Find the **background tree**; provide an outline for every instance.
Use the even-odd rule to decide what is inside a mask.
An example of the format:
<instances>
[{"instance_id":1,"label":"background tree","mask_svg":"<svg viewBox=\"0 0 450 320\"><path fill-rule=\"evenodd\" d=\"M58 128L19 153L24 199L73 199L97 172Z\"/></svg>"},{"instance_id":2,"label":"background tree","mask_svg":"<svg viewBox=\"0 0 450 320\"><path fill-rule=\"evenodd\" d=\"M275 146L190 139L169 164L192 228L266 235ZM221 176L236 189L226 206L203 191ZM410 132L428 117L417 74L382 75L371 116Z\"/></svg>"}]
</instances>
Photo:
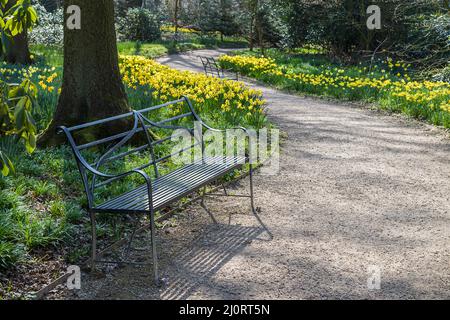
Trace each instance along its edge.
<instances>
[{"instance_id":1,"label":"background tree","mask_svg":"<svg viewBox=\"0 0 450 320\"><path fill-rule=\"evenodd\" d=\"M224 36L230 36L238 34L239 28L235 15L234 0L201 0L200 3L201 8L198 20L198 26L202 32L208 33L209 32L220 32L222 42Z\"/></svg>"},{"instance_id":2,"label":"background tree","mask_svg":"<svg viewBox=\"0 0 450 320\"><path fill-rule=\"evenodd\" d=\"M140 7L138 8L130 8L123 17L119 17L117 20L117 30L119 35L123 38L129 41L149 42L161 39L161 33L160 26L161 28L160 18L158 14L146 9Z\"/></svg>"},{"instance_id":3,"label":"background tree","mask_svg":"<svg viewBox=\"0 0 450 320\"><path fill-rule=\"evenodd\" d=\"M179 16L181 8L181 0L174 0L174 9L173 22L175 29L175 35L177 35L179 23Z\"/></svg>"},{"instance_id":4,"label":"background tree","mask_svg":"<svg viewBox=\"0 0 450 320\"><path fill-rule=\"evenodd\" d=\"M50 12L53 12L58 9L62 7L63 3L63 0L34 0L38 3L45 7L46 10Z\"/></svg>"},{"instance_id":5,"label":"background tree","mask_svg":"<svg viewBox=\"0 0 450 320\"><path fill-rule=\"evenodd\" d=\"M446 42L448 38L448 32L445 26L445 21L449 11L444 9L443 0L383 0L376 3L381 9L381 19L382 25L380 30L369 30L366 25L368 15L366 11L369 5L374 3L370 0L317 0L313 1L299 0L277 0L283 9L280 14L288 27L289 33L290 46L297 47L307 42L322 45L335 57L343 59L355 59L371 56L375 52L390 52L394 54L400 54L405 60L413 60L414 56L430 57L426 63L430 62L438 56L434 53L445 51L449 52ZM436 21L437 16L440 23Z\"/></svg>"},{"instance_id":6,"label":"background tree","mask_svg":"<svg viewBox=\"0 0 450 320\"><path fill-rule=\"evenodd\" d=\"M114 5L113 0L64 0L64 12L69 5L78 5L81 9L81 30L71 30L65 27L64 42L64 70L62 90L53 119L49 127L39 140L40 145L54 145L62 142L62 138L55 134L56 127L62 125L69 126L124 113L130 111L124 86L121 80L118 63L118 55L114 19ZM89 134L97 136L114 132L114 127L104 127L101 132L90 132Z\"/></svg>"},{"instance_id":7,"label":"background tree","mask_svg":"<svg viewBox=\"0 0 450 320\"><path fill-rule=\"evenodd\" d=\"M28 64L32 62L28 44L28 33L37 21L37 14L31 4L31 0L0 0L0 22L1 44L0 48L5 61L9 63L13 63Z\"/></svg>"}]
</instances>

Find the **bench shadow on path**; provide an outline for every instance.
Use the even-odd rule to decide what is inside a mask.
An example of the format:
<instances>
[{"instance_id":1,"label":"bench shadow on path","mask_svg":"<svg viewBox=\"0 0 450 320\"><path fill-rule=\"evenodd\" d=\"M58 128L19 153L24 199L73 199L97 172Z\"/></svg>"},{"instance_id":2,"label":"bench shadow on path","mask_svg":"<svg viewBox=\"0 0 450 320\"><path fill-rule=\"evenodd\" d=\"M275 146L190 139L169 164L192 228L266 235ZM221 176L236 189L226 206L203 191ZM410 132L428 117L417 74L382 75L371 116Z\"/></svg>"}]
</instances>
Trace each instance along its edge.
<instances>
[{"instance_id":1,"label":"bench shadow on path","mask_svg":"<svg viewBox=\"0 0 450 320\"><path fill-rule=\"evenodd\" d=\"M160 299L167 300L186 299L202 285L202 283L209 281L222 267L254 240L266 240L258 237L266 231L261 227L251 227L236 225L231 225L220 224L213 225L198 239L188 248L177 255L164 271L164 275L167 276L167 285L163 287L160 293Z\"/></svg>"}]
</instances>

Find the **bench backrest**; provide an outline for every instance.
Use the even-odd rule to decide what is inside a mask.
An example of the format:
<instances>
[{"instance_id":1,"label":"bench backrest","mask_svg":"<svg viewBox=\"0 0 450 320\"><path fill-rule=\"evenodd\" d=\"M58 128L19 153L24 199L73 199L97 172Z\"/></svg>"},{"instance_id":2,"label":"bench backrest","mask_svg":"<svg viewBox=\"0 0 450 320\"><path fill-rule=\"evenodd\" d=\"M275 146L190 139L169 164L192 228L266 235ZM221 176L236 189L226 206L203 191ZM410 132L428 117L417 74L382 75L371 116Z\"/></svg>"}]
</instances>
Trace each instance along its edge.
<instances>
[{"instance_id":1,"label":"bench backrest","mask_svg":"<svg viewBox=\"0 0 450 320\"><path fill-rule=\"evenodd\" d=\"M59 132L64 132L74 153L88 199L89 206L93 207L94 191L98 188L103 187L119 179L104 176L107 167L125 161L124 158L138 154L144 154L148 157L139 166L118 173L130 173L134 170L152 169L152 176L160 176L158 165L176 155L198 146L204 147L204 140L194 139L191 145L182 149L164 154L157 154L155 151L159 146L172 140L174 130L182 129L178 135L182 136L181 132L189 132L194 138L194 123L201 120L195 111L188 97L183 98L163 104L136 111L67 128L62 126L58 128ZM110 127L117 124L117 128L113 134L109 134L97 140L89 139L91 130L101 130L102 126ZM89 161L85 154L95 150L94 159ZM175 115L171 112L170 117L166 117L169 108L179 112ZM161 133L168 133L168 136L160 137L155 134L154 129ZM150 118L160 118L152 121ZM153 112L156 116L152 117Z\"/></svg>"},{"instance_id":2,"label":"bench backrest","mask_svg":"<svg viewBox=\"0 0 450 320\"><path fill-rule=\"evenodd\" d=\"M223 75L222 69L220 67L216 61L213 57L208 57L200 56L201 61L204 69L205 74L209 76L213 76L222 77Z\"/></svg>"}]
</instances>

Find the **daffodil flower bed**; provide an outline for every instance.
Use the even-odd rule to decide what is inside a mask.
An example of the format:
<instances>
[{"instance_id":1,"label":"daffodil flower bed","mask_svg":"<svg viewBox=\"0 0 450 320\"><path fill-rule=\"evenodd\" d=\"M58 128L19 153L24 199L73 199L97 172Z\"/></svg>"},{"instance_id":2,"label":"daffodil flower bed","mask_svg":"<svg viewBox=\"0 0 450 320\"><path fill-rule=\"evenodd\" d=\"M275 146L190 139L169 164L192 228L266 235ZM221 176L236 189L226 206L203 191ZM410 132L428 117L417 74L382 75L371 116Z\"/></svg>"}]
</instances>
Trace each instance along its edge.
<instances>
[{"instance_id":1,"label":"daffodil flower bed","mask_svg":"<svg viewBox=\"0 0 450 320\"><path fill-rule=\"evenodd\" d=\"M0 62L0 80L1 80L7 83L21 83L24 79L29 79L38 87L38 105L32 111L33 118L36 122L38 130L42 130L47 126L51 119L59 96L62 77L62 68L58 67L39 64L28 66L9 65L4 62Z\"/></svg>"},{"instance_id":2,"label":"daffodil flower bed","mask_svg":"<svg viewBox=\"0 0 450 320\"><path fill-rule=\"evenodd\" d=\"M178 32L185 33L199 33L198 31L190 28L178 27L177 30ZM175 31L175 26L161 26L160 30L164 32L170 32L174 33Z\"/></svg>"},{"instance_id":3,"label":"daffodil flower bed","mask_svg":"<svg viewBox=\"0 0 450 320\"><path fill-rule=\"evenodd\" d=\"M184 95L190 98L195 105L196 111L218 124L249 126L256 128L262 128L267 122L264 110L265 101L261 97L261 92L247 88L243 83L229 80L224 80L186 71L179 71L160 64L150 59L138 56L121 56L120 68L124 83L130 88L137 90L142 87L152 99L153 104L157 104L180 98Z\"/></svg>"},{"instance_id":4,"label":"daffodil flower bed","mask_svg":"<svg viewBox=\"0 0 450 320\"><path fill-rule=\"evenodd\" d=\"M223 67L234 70L246 75L283 88L312 94L350 100L361 100L371 102L376 102L382 107L389 110L402 112L420 119L426 119L434 124L450 128L450 84L445 82L419 81L413 81L406 73L408 66L400 62L395 62L391 59L386 60L386 69L375 66L370 70L366 66L350 72L344 68L323 68L309 72L298 71L293 65L278 64L274 58L258 56L236 55L234 56L222 56L219 60Z\"/></svg>"},{"instance_id":5,"label":"daffodil flower bed","mask_svg":"<svg viewBox=\"0 0 450 320\"><path fill-rule=\"evenodd\" d=\"M136 109L147 107L151 104L157 104L180 98L181 96L186 95L194 102L196 110L207 119L222 127L241 125L256 128L260 128L266 125L267 121L264 111L265 102L261 96L261 92L247 88L243 83L210 77L200 74L175 70L144 57L140 56L122 55L120 59L120 68L127 90L131 106ZM33 110L33 115L38 125L38 129L43 130L51 120L59 96L62 77L62 69L54 67L35 65L23 68L2 63L0 67L0 79L6 82L15 82L19 83L24 79L31 79L39 88L39 107Z\"/></svg>"}]
</instances>

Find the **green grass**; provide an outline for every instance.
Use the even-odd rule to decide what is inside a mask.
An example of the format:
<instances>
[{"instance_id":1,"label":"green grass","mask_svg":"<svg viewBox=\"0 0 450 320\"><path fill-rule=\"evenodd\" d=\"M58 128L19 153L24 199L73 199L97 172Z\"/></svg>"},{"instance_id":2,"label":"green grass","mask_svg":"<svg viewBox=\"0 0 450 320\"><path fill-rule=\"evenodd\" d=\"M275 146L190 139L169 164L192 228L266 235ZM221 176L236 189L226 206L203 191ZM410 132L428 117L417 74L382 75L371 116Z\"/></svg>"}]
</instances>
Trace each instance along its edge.
<instances>
[{"instance_id":1,"label":"green grass","mask_svg":"<svg viewBox=\"0 0 450 320\"><path fill-rule=\"evenodd\" d=\"M30 50L31 51L36 63L41 64L45 64L51 66L59 67L63 65L63 48L58 46L40 45L34 44L36 45L31 45Z\"/></svg>"},{"instance_id":2,"label":"green grass","mask_svg":"<svg viewBox=\"0 0 450 320\"><path fill-rule=\"evenodd\" d=\"M169 42L145 43L133 42L121 42L117 43L119 54L130 55L141 55L150 58L155 58L163 56L170 53L171 49L174 45ZM35 59L36 65L45 65L57 67L62 67L63 63L63 51L62 47L54 46L36 45L32 45L30 49Z\"/></svg>"},{"instance_id":3,"label":"green grass","mask_svg":"<svg viewBox=\"0 0 450 320\"><path fill-rule=\"evenodd\" d=\"M149 58L154 58L158 57L163 56L169 53L169 50L167 45L156 43L145 43L141 44L136 42L122 42L118 44L118 50L120 54L129 55L141 55L145 56Z\"/></svg>"},{"instance_id":4,"label":"green grass","mask_svg":"<svg viewBox=\"0 0 450 320\"><path fill-rule=\"evenodd\" d=\"M70 235L71 228L69 224L75 222L73 211L74 207L70 199L81 195L79 187L67 189L63 184L66 179L76 179L76 167L68 163L65 169L53 170L55 161L66 162L71 153L66 148L59 149L40 150L31 156L21 152L12 156L16 163L17 174L7 177L0 177L0 185L3 189L0 193L0 268L8 268L20 261L24 261L28 253L36 249L54 245L67 240ZM65 198L70 192L69 201ZM82 209L78 206L78 212Z\"/></svg>"},{"instance_id":5,"label":"green grass","mask_svg":"<svg viewBox=\"0 0 450 320\"><path fill-rule=\"evenodd\" d=\"M155 58L170 54L194 50L209 48L242 48L247 46L246 40L240 38L230 37L224 37L222 42L221 37L205 36L195 36L176 42L172 40L160 40L150 43L142 43L134 41L119 42L117 45L119 54L128 55L141 55L150 58ZM43 63L50 66L61 67L63 64L63 48L58 46L36 45L32 45L30 49L37 64Z\"/></svg>"},{"instance_id":6,"label":"green grass","mask_svg":"<svg viewBox=\"0 0 450 320\"><path fill-rule=\"evenodd\" d=\"M246 47L247 45L246 41L238 38L224 37L223 41L217 37L196 37L175 42L171 40L160 40L152 43L128 42L122 42L118 43L118 50L120 54L129 55L140 55L149 58L155 58L169 54L208 48L239 48Z\"/></svg>"}]
</instances>

